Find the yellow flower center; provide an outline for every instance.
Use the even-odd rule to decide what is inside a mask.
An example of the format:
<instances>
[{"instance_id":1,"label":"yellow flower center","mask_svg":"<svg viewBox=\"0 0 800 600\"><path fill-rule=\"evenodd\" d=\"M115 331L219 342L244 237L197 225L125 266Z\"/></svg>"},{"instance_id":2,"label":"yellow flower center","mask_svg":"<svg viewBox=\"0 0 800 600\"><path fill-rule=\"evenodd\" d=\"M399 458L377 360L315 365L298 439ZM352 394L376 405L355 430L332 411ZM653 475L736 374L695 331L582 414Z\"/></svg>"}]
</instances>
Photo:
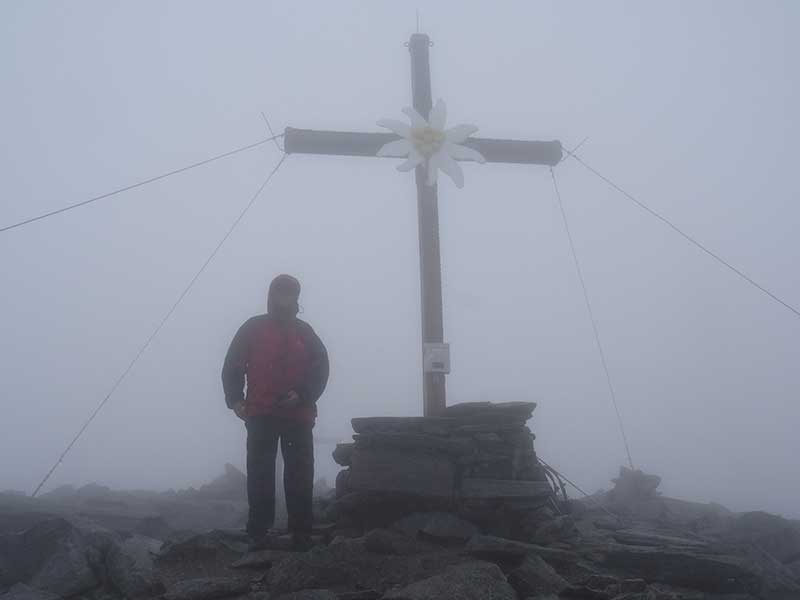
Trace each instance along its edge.
<instances>
[{"instance_id":1,"label":"yellow flower center","mask_svg":"<svg viewBox=\"0 0 800 600\"><path fill-rule=\"evenodd\" d=\"M417 151L426 158L429 158L439 150L444 142L445 136L442 131L433 129L429 126L412 129L411 134L411 141Z\"/></svg>"}]
</instances>

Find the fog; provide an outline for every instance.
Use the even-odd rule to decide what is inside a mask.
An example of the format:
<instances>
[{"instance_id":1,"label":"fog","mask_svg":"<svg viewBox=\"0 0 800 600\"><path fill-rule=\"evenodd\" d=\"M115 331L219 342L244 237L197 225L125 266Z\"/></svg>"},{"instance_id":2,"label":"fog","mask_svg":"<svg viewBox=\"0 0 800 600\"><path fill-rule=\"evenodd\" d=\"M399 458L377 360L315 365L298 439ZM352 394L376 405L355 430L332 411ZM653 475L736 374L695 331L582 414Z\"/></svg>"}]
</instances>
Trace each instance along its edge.
<instances>
[{"instance_id":1,"label":"fog","mask_svg":"<svg viewBox=\"0 0 800 600\"><path fill-rule=\"evenodd\" d=\"M793 2L719 2L421 3L420 30L430 35L433 96L446 100L451 123L475 123L485 137L563 141L585 161L785 301L800 307L797 165L800 130L800 5ZM267 137L262 110L274 126L377 132L379 118L397 118L411 100L407 40L416 29L416 5L385 2L16 2L0 4L0 228ZM421 414L419 269L414 176L395 171L396 159L291 155L138 363L44 488L93 482L124 488L176 489L209 481L229 462L244 467L244 427L224 405L219 372L230 339L243 320L266 309L266 289L272 276L286 271L301 279L303 315L329 347L331 382L319 405L317 475L334 479L331 441L348 438L354 416ZM797 427L800 422L800 320L572 160L555 168L636 467L662 476L664 494L746 510L761 509L800 518ZM0 235L0 488L32 491L107 392L281 156L272 143ZM453 349L447 402L531 400L539 404L530 422L539 455L589 492L606 487L627 459L547 167L466 163L464 190L443 177L439 187L445 334Z\"/></svg>"}]
</instances>

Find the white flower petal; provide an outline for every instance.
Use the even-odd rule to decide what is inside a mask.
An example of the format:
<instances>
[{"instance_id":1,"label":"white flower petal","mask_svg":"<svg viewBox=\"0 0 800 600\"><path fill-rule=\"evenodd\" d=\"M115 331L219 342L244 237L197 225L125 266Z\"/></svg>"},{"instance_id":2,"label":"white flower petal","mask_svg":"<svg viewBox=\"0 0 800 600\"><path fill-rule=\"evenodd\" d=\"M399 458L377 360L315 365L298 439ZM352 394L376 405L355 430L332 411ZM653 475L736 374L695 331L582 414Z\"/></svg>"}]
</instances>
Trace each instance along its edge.
<instances>
[{"instance_id":1,"label":"white flower petal","mask_svg":"<svg viewBox=\"0 0 800 600\"><path fill-rule=\"evenodd\" d=\"M427 120L422 117L413 107L406 107L401 111L408 116L411 122L411 127L416 129L421 128L428 126Z\"/></svg>"},{"instance_id":2,"label":"white flower petal","mask_svg":"<svg viewBox=\"0 0 800 600\"><path fill-rule=\"evenodd\" d=\"M409 171L413 169L424 162L424 157L412 147L408 155L408 159L396 167L398 170L404 172Z\"/></svg>"},{"instance_id":3,"label":"white flower petal","mask_svg":"<svg viewBox=\"0 0 800 600\"><path fill-rule=\"evenodd\" d=\"M478 131L478 127L473 125L465 124L461 124L445 130L446 140L455 144L459 144L465 141L469 136Z\"/></svg>"},{"instance_id":4,"label":"white flower petal","mask_svg":"<svg viewBox=\"0 0 800 600\"><path fill-rule=\"evenodd\" d=\"M388 129L404 138L409 138L411 134L410 126L407 124L401 121L393 119L382 119L376 122L378 126Z\"/></svg>"},{"instance_id":5,"label":"white flower petal","mask_svg":"<svg viewBox=\"0 0 800 600\"><path fill-rule=\"evenodd\" d=\"M464 175L461 167L454 159L444 152L441 152L437 154L440 156L439 168L453 180L457 188L463 188L464 182Z\"/></svg>"},{"instance_id":6,"label":"white flower petal","mask_svg":"<svg viewBox=\"0 0 800 600\"><path fill-rule=\"evenodd\" d=\"M383 145L377 152L376 156L381 157L392 157L403 158L408 155L412 148L411 143L406 139L401 139L397 140L394 140Z\"/></svg>"},{"instance_id":7,"label":"white flower petal","mask_svg":"<svg viewBox=\"0 0 800 600\"><path fill-rule=\"evenodd\" d=\"M427 185L432 186L436 184L438 179L438 170L440 169L442 152L437 152L429 158L427 165Z\"/></svg>"},{"instance_id":8,"label":"white flower petal","mask_svg":"<svg viewBox=\"0 0 800 600\"><path fill-rule=\"evenodd\" d=\"M444 129L446 118L446 106L443 100L438 99L432 109L428 120L431 128L440 131Z\"/></svg>"},{"instance_id":9,"label":"white flower petal","mask_svg":"<svg viewBox=\"0 0 800 600\"><path fill-rule=\"evenodd\" d=\"M453 158L457 160L468 161L474 161L480 163L485 163L487 159L477 151L467 146L446 142L444 145L444 151L448 153Z\"/></svg>"}]
</instances>

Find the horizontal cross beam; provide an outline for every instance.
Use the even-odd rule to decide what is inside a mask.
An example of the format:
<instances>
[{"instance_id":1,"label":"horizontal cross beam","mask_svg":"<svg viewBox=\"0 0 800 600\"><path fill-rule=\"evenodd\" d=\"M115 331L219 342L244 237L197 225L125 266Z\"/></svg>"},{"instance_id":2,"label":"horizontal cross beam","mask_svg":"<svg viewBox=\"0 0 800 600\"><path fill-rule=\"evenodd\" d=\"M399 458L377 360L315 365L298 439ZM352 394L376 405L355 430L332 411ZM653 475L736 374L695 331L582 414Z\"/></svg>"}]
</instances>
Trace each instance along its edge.
<instances>
[{"instance_id":1,"label":"horizontal cross beam","mask_svg":"<svg viewBox=\"0 0 800 600\"><path fill-rule=\"evenodd\" d=\"M287 153L293 153L375 157L382 145L401 138L394 133L365 133L324 131L290 128L286 127L284 137L284 148ZM462 144L480 152L488 162L500 163L533 164L554 166L562 160L562 147L560 141L536 141L508 140L470 137Z\"/></svg>"}]
</instances>

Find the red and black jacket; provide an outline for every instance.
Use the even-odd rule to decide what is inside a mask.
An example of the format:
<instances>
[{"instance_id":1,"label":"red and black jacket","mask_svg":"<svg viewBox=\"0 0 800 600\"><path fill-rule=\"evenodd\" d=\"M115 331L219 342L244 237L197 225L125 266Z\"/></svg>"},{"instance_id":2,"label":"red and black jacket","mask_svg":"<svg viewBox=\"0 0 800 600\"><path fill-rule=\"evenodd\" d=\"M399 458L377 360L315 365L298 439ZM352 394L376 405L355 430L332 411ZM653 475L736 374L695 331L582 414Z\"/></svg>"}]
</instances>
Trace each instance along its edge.
<instances>
[{"instance_id":1,"label":"red and black jacket","mask_svg":"<svg viewBox=\"0 0 800 600\"><path fill-rule=\"evenodd\" d=\"M309 324L296 318L288 322L280 321L267 314L248 319L237 332L230 346L223 365L222 378L226 404L230 409L244 400L247 416L268 415L288 418L313 423L316 416L316 404L327 384L329 373L329 363L326 348ZM292 408L278 406L278 399L293 390L300 396L301 404ZM246 398L244 391L246 381Z\"/></svg>"}]
</instances>

